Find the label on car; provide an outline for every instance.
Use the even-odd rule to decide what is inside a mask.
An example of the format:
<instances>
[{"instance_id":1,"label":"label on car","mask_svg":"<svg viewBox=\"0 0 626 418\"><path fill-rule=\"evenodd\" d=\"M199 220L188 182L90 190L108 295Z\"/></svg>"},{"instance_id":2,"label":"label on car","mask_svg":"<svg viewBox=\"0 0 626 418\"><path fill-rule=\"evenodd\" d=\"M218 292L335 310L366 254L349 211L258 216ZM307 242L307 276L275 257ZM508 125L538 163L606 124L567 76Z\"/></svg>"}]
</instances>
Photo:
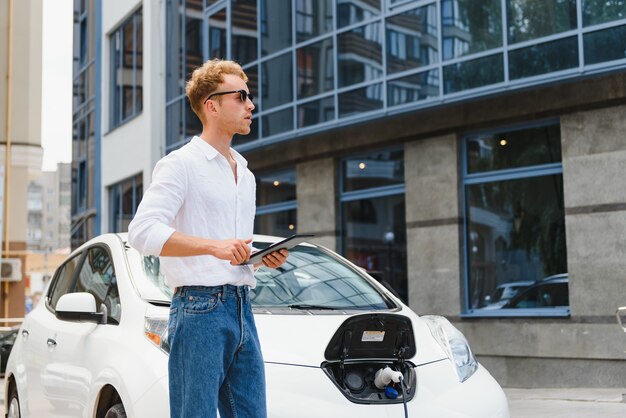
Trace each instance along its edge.
<instances>
[{"instance_id":1,"label":"label on car","mask_svg":"<svg viewBox=\"0 0 626 418\"><path fill-rule=\"evenodd\" d=\"M382 342L384 338L385 332L386 331L364 331L362 337L361 341L364 342Z\"/></svg>"}]
</instances>

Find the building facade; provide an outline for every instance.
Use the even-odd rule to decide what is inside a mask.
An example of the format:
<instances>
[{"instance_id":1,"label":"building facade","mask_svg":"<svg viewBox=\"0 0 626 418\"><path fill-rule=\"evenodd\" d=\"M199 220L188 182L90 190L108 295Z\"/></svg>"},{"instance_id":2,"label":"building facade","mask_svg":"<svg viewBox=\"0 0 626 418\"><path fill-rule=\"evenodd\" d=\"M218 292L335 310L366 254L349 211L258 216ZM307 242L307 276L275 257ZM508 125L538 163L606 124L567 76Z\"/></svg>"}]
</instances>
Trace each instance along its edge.
<instances>
[{"instance_id":1,"label":"building facade","mask_svg":"<svg viewBox=\"0 0 626 418\"><path fill-rule=\"evenodd\" d=\"M623 0L419 0L170 0L160 3L133 1L110 3L92 0L86 23L98 16L93 35L97 53L90 61L96 65L92 108L100 120L85 168L97 181L75 179L73 199L95 195L92 233L125 230L150 179L152 167L160 157L185 144L201 128L184 95L184 85L192 70L208 58L231 58L241 63L248 76L250 91L258 97L251 134L234 140L234 145L248 160L258 182L256 232L286 235L296 232L316 234L316 241L342 253L390 287L418 313L445 315L465 333L479 358L504 386L623 386L626 360L613 313L626 299L624 246L620 231L626 226L626 195L619 179L626 164L626 4ZM82 46L82 28L75 39Z\"/></svg>"}]
</instances>

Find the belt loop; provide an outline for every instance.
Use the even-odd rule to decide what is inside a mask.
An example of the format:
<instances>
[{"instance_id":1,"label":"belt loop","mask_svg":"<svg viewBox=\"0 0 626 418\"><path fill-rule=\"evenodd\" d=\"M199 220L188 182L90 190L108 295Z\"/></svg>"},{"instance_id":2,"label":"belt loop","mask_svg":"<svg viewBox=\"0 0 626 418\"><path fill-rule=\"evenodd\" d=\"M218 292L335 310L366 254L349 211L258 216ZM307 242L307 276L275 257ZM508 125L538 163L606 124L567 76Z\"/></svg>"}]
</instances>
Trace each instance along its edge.
<instances>
[{"instance_id":1,"label":"belt loop","mask_svg":"<svg viewBox=\"0 0 626 418\"><path fill-rule=\"evenodd\" d=\"M222 286L218 286L222 289L218 291L221 293L221 300L224 301L226 300L226 295L227 289L226 285L220 285Z\"/></svg>"}]
</instances>

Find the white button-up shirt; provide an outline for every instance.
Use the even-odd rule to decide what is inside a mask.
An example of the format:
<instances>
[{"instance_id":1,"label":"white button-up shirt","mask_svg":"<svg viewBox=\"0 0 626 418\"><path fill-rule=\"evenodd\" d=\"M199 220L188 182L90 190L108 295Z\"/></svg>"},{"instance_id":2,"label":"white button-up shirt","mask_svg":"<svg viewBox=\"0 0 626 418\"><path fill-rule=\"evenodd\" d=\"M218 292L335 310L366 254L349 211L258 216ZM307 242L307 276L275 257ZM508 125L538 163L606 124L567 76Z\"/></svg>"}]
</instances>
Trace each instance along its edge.
<instances>
[{"instance_id":1,"label":"white button-up shirt","mask_svg":"<svg viewBox=\"0 0 626 418\"><path fill-rule=\"evenodd\" d=\"M136 214L129 226L128 240L130 244L144 255L159 255L165 243L175 231L194 236L216 240L252 238L255 209L255 178L247 166L247 162L235 149L230 151L237 163L237 182L228 160L214 148L199 137L194 137L188 144L164 157L155 165L152 182L143 197ZM256 286L252 265L233 266L227 261L208 255L181 257L159 257L169 286L174 287L193 285L213 286L227 284Z\"/></svg>"}]
</instances>

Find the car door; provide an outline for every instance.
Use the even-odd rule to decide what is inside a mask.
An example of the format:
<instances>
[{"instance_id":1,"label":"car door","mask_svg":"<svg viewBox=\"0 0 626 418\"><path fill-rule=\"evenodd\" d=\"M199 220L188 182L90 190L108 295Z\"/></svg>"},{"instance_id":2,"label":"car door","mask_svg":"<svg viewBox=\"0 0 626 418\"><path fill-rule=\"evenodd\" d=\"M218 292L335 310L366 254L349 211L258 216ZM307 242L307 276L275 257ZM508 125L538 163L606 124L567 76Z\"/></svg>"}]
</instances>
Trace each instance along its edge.
<instances>
[{"instance_id":1,"label":"car door","mask_svg":"<svg viewBox=\"0 0 626 418\"><path fill-rule=\"evenodd\" d=\"M82 253L78 253L69 259L61 266L57 270L46 293L45 298L26 318L18 338L21 339L27 386L22 389L26 392L22 397L27 403L26 407L30 411L30 415L35 417L54 416L54 406L46 402L43 391L41 378L42 372L47 366L50 354L54 349L53 341L59 329L64 324L55 317L53 310L59 298L73 288L76 274L82 258Z\"/></svg>"},{"instance_id":2,"label":"car door","mask_svg":"<svg viewBox=\"0 0 626 418\"><path fill-rule=\"evenodd\" d=\"M99 312L106 308L107 314L107 323L83 322L76 320L64 320L53 336L54 345L50 351L47 364L42 373L42 390L48 403L53 404L64 417L74 417L92 415L89 410L85 415L85 408L89 407L89 397L93 378L97 376L104 352L97 353L93 351L106 346L102 342L106 341L112 330L119 322L121 316L120 301L112 259L107 248L101 245L96 245L86 250L72 292L87 292L92 294L96 301L96 308Z\"/></svg>"}]
</instances>

